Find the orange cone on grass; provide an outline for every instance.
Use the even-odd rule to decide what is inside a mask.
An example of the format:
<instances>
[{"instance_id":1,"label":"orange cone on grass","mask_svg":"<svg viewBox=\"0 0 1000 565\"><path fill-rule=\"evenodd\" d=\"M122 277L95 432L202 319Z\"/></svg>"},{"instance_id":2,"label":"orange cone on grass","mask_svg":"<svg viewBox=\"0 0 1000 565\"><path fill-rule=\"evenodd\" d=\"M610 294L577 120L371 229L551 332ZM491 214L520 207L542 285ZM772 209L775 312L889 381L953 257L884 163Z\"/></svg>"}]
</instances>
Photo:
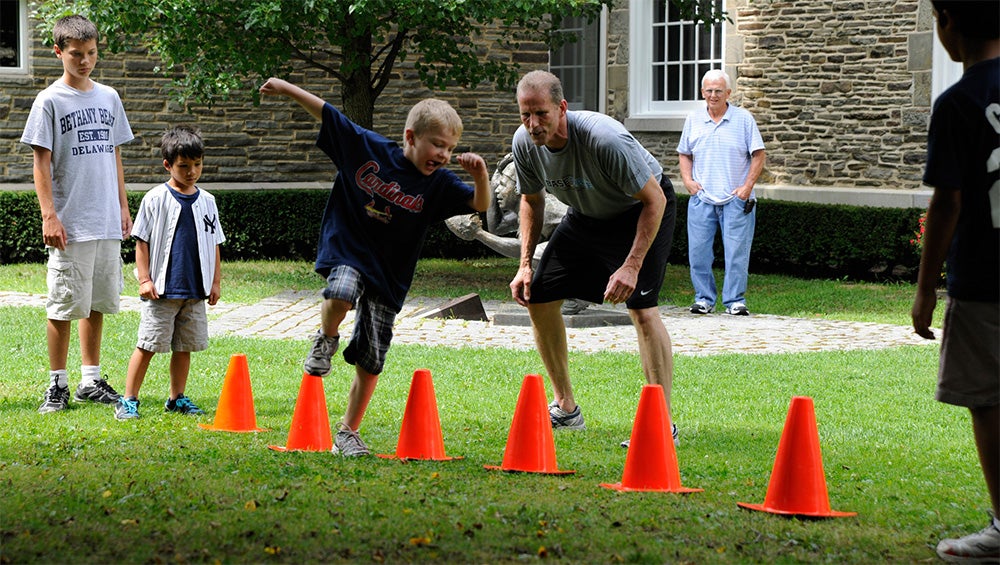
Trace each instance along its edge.
<instances>
[{"instance_id":1,"label":"orange cone on grass","mask_svg":"<svg viewBox=\"0 0 1000 565\"><path fill-rule=\"evenodd\" d=\"M536 374L525 375L518 399L506 446L502 466L483 466L487 469L514 472L526 472L546 474L572 474L576 471L559 470L557 465L553 433L542 377Z\"/></svg>"},{"instance_id":2,"label":"orange cone on grass","mask_svg":"<svg viewBox=\"0 0 1000 565\"><path fill-rule=\"evenodd\" d=\"M434 388L430 371L426 369L419 369L414 372L402 422L396 451L394 455L377 455L383 458L389 458L444 461L462 458L446 456Z\"/></svg>"},{"instance_id":3,"label":"orange cone on grass","mask_svg":"<svg viewBox=\"0 0 1000 565\"><path fill-rule=\"evenodd\" d=\"M269 448L278 451L331 451L333 446L331 429L322 378L304 372L288 436L287 446L282 447L269 444Z\"/></svg>"},{"instance_id":4,"label":"orange cone on grass","mask_svg":"<svg viewBox=\"0 0 1000 565\"><path fill-rule=\"evenodd\" d=\"M682 488L676 452L671 433L671 424L662 385L647 384L643 386L633 425L622 481L614 484L600 483L602 487L620 491L643 491L685 493L700 492L704 489Z\"/></svg>"},{"instance_id":5,"label":"orange cone on grass","mask_svg":"<svg viewBox=\"0 0 1000 565\"><path fill-rule=\"evenodd\" d=\"M211 425L205 424L198 424L201 428L214 431L245 432L258 432L267 430L257 427L253 396L249 376L248 362L245 354L238 353L231 356L213 423Z\"/></svg>"},{"instance_id":6,"label":"orange cone on grass","mask_svg":"<svg viewBox=\"0 0 1000 565\"><path fill-rule=\"evenodd\" d=\"M764 504L737 503L743 508L777 514L810 517L844 517L855 516L856 512L843 512L831 510L823 466L813 402L811 397L797 396L792 398L773 468Z\"/></svg>"}]
</instances>

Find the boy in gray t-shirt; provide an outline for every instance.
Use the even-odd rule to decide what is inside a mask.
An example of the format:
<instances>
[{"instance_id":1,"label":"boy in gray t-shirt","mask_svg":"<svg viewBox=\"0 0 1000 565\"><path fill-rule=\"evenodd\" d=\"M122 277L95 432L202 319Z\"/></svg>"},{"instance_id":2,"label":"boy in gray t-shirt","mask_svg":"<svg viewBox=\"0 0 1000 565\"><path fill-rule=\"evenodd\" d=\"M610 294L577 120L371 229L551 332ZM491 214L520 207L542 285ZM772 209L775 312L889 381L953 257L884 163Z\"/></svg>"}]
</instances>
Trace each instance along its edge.
<instances>
[{"instance_id":1,"label":"boy in gray t-shirt","mask_svg":"<svg viewBox=\"0 0 1000 565\"><path fill-rule=\"evenodd\" d=\"M131 231L132 223L127 201L119 146L134 139L117 92L90 79L98 58L96 25L80 15L60 19L53 28L54 52L63 65L63 76L37 95L33 104L21 140L33 149L34 181L42 218L42 236L49 255L48 270L47 332L50 384L39 410L40 414L67 409L69 394L66 368L72 320L78 320L81 352L81 380L73 399L110 404L118 400L118 394L101 375L100 350L104 314L117 313L123 282L120 244Z\"/></svg>"}]
</instances>

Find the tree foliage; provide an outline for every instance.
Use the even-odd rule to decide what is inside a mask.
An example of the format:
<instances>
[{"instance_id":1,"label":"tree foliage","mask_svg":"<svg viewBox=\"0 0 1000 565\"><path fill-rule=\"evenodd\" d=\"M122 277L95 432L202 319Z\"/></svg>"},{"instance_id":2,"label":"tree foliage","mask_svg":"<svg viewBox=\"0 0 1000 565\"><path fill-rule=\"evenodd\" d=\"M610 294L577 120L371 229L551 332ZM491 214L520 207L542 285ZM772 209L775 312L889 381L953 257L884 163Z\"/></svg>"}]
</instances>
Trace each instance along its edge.
<instances>
[{"instance_id":1,"label":"tree foliage","mask_svg":"<svg viewBox=\"0 0 1000 565\"><path fill-rule=\"evenodd\" d=\"M592 21L611 0L79 0L68 6L63 0L46 0L35 13L49 29L56 18L71 12L87 15L98 25L112 52L144 46L162 61L161 73L173 79L178 99L210 103L217 98L226 99L232 92L248 90L256 97L256 87L266 76L285 75L294 69L311 68L320 70L341 84L343 110L353 121L370 128L375 100L398 74L393 72L397 64L410 58L422 84L437 90L451 85L468 87L487 81L503 88L514 84L520 69L506 61L488 58L481 50L481 40L488 29L502 48L517 49L522 42L539 41L555 46L570 39L557 29L562 17L579 16ZM716 22L725 16L713 2L702 0L671 0L693 19Z\"/></svg>"}]
</instances>

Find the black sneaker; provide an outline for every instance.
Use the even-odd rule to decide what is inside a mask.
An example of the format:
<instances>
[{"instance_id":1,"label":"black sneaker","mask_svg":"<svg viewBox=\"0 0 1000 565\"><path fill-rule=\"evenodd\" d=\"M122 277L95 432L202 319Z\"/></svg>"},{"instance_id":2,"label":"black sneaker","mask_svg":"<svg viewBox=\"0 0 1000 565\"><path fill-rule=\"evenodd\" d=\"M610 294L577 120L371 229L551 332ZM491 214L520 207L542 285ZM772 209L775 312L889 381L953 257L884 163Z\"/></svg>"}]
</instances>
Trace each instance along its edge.
<instances>
[{"instance_id":1,"label":"black sneaker","mask_svg":"<svg viewBox=\"0 0 1000 565\"><path fill-rule=\"evenodd\" d=\"M43 398L43 402L37 412L44 414L67 409L69 401L69 392L68 387L60 387L54 382L47 390Z\"/></svg>"},{"instance_id":2,"label":"black sneaker","mask_svg":"<svg viewBox=\"0 0 1000 565\"><path fill-rule=\"evenodd\" d=\"M113 404L119 400L120 396L107 382L105 378L100 378L85 386L82 382L77 388L74 395L75 402L93 402L105 404Z\"/></svg>"},{"instance_id":3,"label":"black sneaker","mask_svg":"<svg viewBox=\"0 0 1000 565\"><path fill-rule=\"evenodd\" d=\"M187 397L181 394L174 400L168 399L165 403L165 412L174 412L187 415L201 415L206 413L196 405Z\"/></svg>"}]
</instances>

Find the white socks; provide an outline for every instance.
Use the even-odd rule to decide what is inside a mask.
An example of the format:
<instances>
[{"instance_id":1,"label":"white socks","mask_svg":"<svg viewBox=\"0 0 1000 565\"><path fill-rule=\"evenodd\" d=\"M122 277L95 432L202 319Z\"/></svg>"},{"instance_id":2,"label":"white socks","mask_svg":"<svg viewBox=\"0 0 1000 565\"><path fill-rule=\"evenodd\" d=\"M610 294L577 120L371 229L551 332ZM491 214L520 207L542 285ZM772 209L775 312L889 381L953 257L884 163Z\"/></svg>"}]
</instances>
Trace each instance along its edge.
<instances>
[{"instance_id":1,"label":"white socks","mask_svg":"<svg viewBox=\"0 0 1000 565\"><path fill-rule=\"evenodd\" d=\"M50 382L57 385L61 388L68 388L68 378L66 369L59 370L50 370Z\"/></svg>"},{"instance_id":2,"label":"white socks","mask_svg":"<svg viewBox=\"0 0 1000 565\"><path fill-rule=\"evenodd\" d=\"M81 366L81 385L85 386L93 383L101 378L100 365L92 366L83 365L85 366Z\"/></svg>"}]
</instances>

